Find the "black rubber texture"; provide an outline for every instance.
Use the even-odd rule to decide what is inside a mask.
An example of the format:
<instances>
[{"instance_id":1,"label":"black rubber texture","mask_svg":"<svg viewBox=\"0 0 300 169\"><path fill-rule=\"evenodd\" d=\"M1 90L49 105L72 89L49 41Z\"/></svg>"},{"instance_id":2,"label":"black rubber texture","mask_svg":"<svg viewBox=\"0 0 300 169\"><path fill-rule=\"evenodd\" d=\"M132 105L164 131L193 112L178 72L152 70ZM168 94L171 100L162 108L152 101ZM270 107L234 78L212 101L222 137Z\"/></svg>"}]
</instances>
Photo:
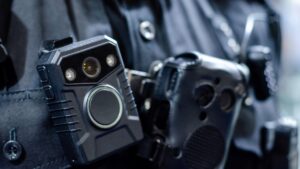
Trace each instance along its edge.
<instances>
[{"instance_id":1,"label":"black rubber texture","mask_svg":"<svg viewBox=\"0 0 300 169\"><path fill-rule=\"evenodd\" d=\"M222 160L225 151L225 144L224 139L220 132L215 128L210 126L206 126L204 127L198 128L190 137L186 142L183 153L183 157L189 169L213 169L217 167Z\"/></svg>"}]
</instances>

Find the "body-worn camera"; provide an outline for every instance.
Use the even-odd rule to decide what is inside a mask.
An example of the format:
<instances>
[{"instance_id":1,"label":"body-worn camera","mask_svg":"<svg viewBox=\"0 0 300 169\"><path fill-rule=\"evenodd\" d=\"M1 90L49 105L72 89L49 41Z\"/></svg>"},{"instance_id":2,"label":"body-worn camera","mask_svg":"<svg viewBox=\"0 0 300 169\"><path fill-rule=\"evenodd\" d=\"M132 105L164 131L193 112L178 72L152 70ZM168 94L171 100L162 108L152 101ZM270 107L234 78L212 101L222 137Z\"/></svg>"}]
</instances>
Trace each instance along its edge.
<instances>
[{"instance_id":1,"label":"body-worn camera","mask_svg":"<svg viewBox=\"0 0 300 169\"><path fill-rule=\"evenodd\" d=\"M187 53L178 56L169 58L163 63L155 81L154 91L152 97L152 104L148 114L152 117L153 129L149 135L154 135L161 140L155 140L157 146L151 146L155 149L160 148L160 150L152 150L153 154L163 153L157 161L162 161L160 168L185 169L219 169L223 167L229 147L233 131L240 109L243 99L246 95L246 91L249 75L249 71L247 67L239 64L197 53ZM143 119L141 121L148 121Z\"/></svg>"},{"instance_id":2,"label":"body-worn camera","mask_svg":"<svg viewBox=\"0 0 300 169\"><path fill-rule=\"evenodd\" d=\"M45 52L44 51L40 59L37 68L41 81L42 86L45 92L50 114L54 124L54 127L59 136L66 154L71 163L75 165L79 165L88 164L109 155L142 139L143 135L139 118L132 92L124 71L125 70L116 41L106 36L102 36L75 43Z\"/></svg>"}]
</instances>

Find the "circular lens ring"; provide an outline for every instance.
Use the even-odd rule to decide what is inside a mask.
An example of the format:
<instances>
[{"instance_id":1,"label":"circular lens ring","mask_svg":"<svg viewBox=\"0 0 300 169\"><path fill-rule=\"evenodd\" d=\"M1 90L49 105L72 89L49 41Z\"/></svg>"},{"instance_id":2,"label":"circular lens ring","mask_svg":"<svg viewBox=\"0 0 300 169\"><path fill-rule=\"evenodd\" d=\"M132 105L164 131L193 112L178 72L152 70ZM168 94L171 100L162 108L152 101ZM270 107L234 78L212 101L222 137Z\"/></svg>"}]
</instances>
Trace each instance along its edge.
<instances>
[{"instance_id":1,"label":"circular lens ring","mask_svg":"<svg viewBox=\"0 0 300 169\"><path fill-rule=\"evenodd\" d=\"M214 99L215 95L215 91L212 85L208 84L202 84L195 89L195 94L196 100L199 105L203 107L206 107L211 104Z\"/></svg>"},{"instance_id":2,"label":"circular lens ring","mask_svg":"<svg viewBox=\"0 0 300 169\"><path fill-rule=\"evenodd\" d=\"M115 88L109 85L99 85L88 94L87 101L87 112L90 119L93 124L102 129L106 129L110 128L114 126L120 121L122 114L123 110L123 106L120 94L119 93ZM111 92L117 99L119 104L120 110L119 108L118 114L115 120L109 124L102 124L98 122L97 121L93 116L90 110L91 104L94 96L99 92L101 92L102 91L106 91Z\"/></svg>"},{"instance_id":3,"label":"circular lens ring","mask_svg":"<svg viewBox=\"0 0 300 169\"><path fill-rule=\"evenodd\" d=\"M235 95L233 91L229 89L226 89L222 91L220 97L220 106L221 110L225 111L223 112L228 112L232 110L235 104L236 100Z\"/></svg>"},{"instance_id":4,"label":"circular lens ring","mask_svg":"<svg viewBox=\"0 0 300 169\"><path fill-rule=\"evenodd\" d=\"M90 78L95 78L99 76L97 75L99 75L101 71L101 67L100 63L97 58L93 57L88 57L84 59L82 63L82 70L85 75ZM88 67L89 65L91 63L94 64L96 65L91 65L92 69L93 67L95 71L95 73L91 72L93 73L87 72L91 70L85 70L90 68ZM90 63L88 63L86 62L90 62Z\"/></svg>"}]
</instances>

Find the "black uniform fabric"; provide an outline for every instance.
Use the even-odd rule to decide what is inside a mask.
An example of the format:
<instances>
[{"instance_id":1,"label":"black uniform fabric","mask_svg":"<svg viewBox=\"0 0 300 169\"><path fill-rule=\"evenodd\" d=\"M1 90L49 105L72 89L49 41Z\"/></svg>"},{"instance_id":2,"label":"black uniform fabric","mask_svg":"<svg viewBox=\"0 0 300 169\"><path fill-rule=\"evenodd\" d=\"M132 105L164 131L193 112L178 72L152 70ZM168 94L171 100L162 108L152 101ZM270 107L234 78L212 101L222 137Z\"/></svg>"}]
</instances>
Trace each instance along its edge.
<instances>
[{"instance_id":1,"label":"black uniform fabric","mask_svg":"<svg viewBox=\"0 0 300 169\"><path fill-rule=\"evenodd\" d=\"M228 58L217 41L214 31L209 25L199 5L199 0L188 1L176 0L81 0L74 1L67 0L1 0L0 5L0 35L10 55L18 82L1 90L0 97L0 147L9 139L8 133L11 128L17 128L17 139L23 146L23 156L20 162L12 163L5 159L2 153L0 153L0 168L5 169L23 168L36 169L65 168L69 166L66 160L57 136L51 126L51 122L48 116L46 105L43 99L43 93L39 86L39 79L35 68L38 58L39 49L44 40L55 39L61 39L70 35L76 40L81 40L105 34L114 38L118 41L125 64L128 68L147 71L152 61L161 60L188 51L197 51L220 58ZM272 98L264 102L254 101L254 110L242 111L240 120L236 137L233 142L234 147L244 151L241 157L249 152L250 156L258 157L261 153L259 149L259 128L266 121L275 119L277 115L274 99ZM246 21L248 15L254 12L266 13L266 8L258 2L243 0L215 0L217 4L232 27L240 43L241 42ZM93 167L98 168L143 168L143 165L139 166L140 162L134 158L134 151L129 151L100 162ZM155 36L154 40L145 39L140 32L140 24L144 21L150 21L155 27ZM260 34L268 34L268 27L262 26L254 34L256 43L273 47L272 37L265 38ZM240 164L238 168L246 168ZM244 165L249 165L245 161Z\"/></svg>"}]
</instances>

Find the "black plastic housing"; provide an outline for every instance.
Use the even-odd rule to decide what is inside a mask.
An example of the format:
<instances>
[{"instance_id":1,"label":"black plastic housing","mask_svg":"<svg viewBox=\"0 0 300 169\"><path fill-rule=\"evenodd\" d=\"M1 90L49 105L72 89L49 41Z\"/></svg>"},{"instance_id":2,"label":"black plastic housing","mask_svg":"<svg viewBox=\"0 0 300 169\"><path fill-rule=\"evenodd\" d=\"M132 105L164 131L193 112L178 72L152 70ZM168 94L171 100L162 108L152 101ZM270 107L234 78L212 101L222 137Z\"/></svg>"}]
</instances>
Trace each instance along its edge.
<instances>
[{"instance_id":1,"label":"black plastic housing","mask_svg":"<svg viewBox=\"0 0 300 169\"><path fill-rule=\"evenodd\" d=\"M299 141L299 137L298 132L299 126L296 120L286 117L282 117L276 121L272 121L266 122L264 126L261 129L260 137L261 141L261 147L263 154L263 164L265 169L298 169L299 153L298 154Z\"/></svg>"},{"instance_id":2,"label":"black plastic housing","mask_svg":"<svg viewBox=\"0 0 300 169\"><path fill-rule=\"evenodd\" d=\"M228 151L233 132L243 99L246 95L248 79L249 79L249 71L246 66L236 63L197 53L187 53L167 59L158 75L154 94L154 98L164 103L169 103L169 111L159 113L167 113L166 117L166 127L161 129L165 136L165 143L169 150L166 153L162 168L183 169L219 169L223 168Z\"/></svg>"},{"instance_id":3,"label":"black plastic housing","mask_svg":"<svg viewBox=\"0 0 300 169\"><path fill-rule=\"evenodd\" d=\"M117 152L117 151L141 140L143 136L141 125L131 89L124 71L125 70L118 46L116 41L106 36L99 36L90 39L78 42L50 51L43 52L40 58L37 68L41 81L42 86L45 91L47 103L48 104L50 116L54 124L54 127L60 138L62 145L69 160L74 165L83 165L88 164ZM90 94L94 90L103 86L111 88L116 94L120 96L122 111L120 118L115 125L108 128L101 128L93 123L87 112L88 102ZM101 65L101 71L98 77L94 78L90 78L84 75L82 71L82 60L91 56L97 58ZM76 79L72 81L68 81L64 74L67 68L72 68L76 73ZM105 58L111 54L117 57L116 65L112 67L105 65ZM104 100L108 98L97 98L98 101Z\"/></svg>"}]
</instances>

